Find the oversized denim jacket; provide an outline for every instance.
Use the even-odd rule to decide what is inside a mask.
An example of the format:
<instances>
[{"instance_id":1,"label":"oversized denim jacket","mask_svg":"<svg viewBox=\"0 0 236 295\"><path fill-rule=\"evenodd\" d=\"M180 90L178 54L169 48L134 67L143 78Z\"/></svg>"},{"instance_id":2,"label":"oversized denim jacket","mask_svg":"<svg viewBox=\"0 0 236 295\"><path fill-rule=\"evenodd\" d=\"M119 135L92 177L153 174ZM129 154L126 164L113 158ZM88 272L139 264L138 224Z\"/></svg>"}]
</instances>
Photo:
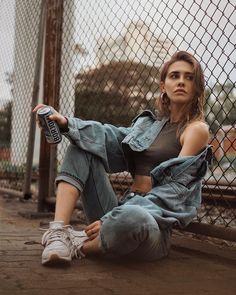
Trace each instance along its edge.
<instances>
[{"instance_id":1,"label":"oversized denim jacket","mask_svg":"<svg viewBox=\"0 0 236 295\"><path fill-rule=\"evenodd\" d=\"M151 191L144 197L137 195L131 198L125 199L124 205L134 204L139 205L146 209L155 219L161 228L169 228L171 225L176 224L181 227L188 225L196 215L201 202L201 191L202 181L212 156L211 147L207 146L202 152L195 156L189 156L173 158L160 164L151 171L152 187ZM142 151L146 149L150 146L168 119L157 120L153 113L149 111L145 111L133 120L131 127L119 127L94 121L85 121L78 118L68 118L68 124L69 132L62 133L69 139L71 143L76 145L82 149L91 153L101 158L108 173L114 173L128 170L132 173L129 166L129 159L126 158L125 147L129 146L133 150L138 151Z\"/></svg>"}]
</instances>

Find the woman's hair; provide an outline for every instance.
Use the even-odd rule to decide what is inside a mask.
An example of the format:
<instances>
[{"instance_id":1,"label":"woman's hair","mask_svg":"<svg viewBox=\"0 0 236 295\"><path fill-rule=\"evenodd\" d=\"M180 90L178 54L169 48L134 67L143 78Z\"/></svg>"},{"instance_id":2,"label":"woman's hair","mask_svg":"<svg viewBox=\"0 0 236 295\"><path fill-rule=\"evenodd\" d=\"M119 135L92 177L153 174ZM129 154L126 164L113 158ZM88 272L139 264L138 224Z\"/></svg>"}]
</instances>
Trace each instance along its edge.
<instances>
[{"instance_id":1,"label":"woman's hair","mask_svg":"<svg viewBox=\"0 0 236 295\"><path fill-rule=\"evenodd\" d=\"M165 82L169 68L172 64L178 61L184 61L192 65L193 67L194 90L194 94L192 99L185 107L180 120L180 126L181 132L187 125L187 124L193 121L198 120L204 121L204 113L203 109L204 101L204 84L205 84L203 72L200 63L196 60L194 56L187 52L183 51L179 51L174 54L169 61L165 62L161 69L160 76L160 82ZM162 94L158 97L156 106L159 117L170 117L170 101L166 94Z\"/></svg>"}]
</instances>

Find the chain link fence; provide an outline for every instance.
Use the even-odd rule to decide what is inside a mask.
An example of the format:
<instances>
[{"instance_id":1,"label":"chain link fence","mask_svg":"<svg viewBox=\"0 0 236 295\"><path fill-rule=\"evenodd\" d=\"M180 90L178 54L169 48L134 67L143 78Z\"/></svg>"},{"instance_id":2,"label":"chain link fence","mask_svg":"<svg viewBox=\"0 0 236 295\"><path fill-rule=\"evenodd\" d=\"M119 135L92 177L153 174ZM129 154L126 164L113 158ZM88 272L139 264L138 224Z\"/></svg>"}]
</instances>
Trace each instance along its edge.
<instances>
[{"instance_id":1,"label":"chain link fence","mask_svg":"<svg viewBox=\"0 0 236 295\"><path fill-rule=\"evenodd\" d=\"M134 116L145 109L155 110L155 100L159 92L158 82L160 67L176 50L186 50L194 54L203 67L206 81L206 100L205 109L206 119L210 127L214 158L213 162L204 180L203 193L203 204L196 220L197 222L233 228L236 224L235 206L236 202L236 128L235 47L236 33L235 29L236 17L234 0L201 1L135 0L102 0L98 1L88 0L63 0L63 12L59 109L66 116L74 115L86 119L96 120L122 126L128 126ZM0 138L0 187L22 189L24 178L30 117L31 103L36 63L41 4L54 1L4 1L0 2L0 36L2 45L7 40L6 47L0 48L0 83L2 89L0 99ZM109 176L118 196L123 194L132 181L128 172ZM39 134L36 133L33 167L36 181L39 155ZM68 142L64 139L57 149L57 168L60 168Z\"/></svg>"},{"instance_id":2,"label":"chain link fence","mask_svg":"<svg viewBox=\"0 0 236 295\"><path fill-rule=\"evenodd\" d=\"M29 125L33 87L36 62L36 56L38 41L38 34L40 18L41 4L41 0L27 1L5 1L0 1L0 38L1 42L0 55L0 129L0 186L17 190L22 190L22 187L26 170L26 162L29 132Z\"/></svg>"}]
</instances>

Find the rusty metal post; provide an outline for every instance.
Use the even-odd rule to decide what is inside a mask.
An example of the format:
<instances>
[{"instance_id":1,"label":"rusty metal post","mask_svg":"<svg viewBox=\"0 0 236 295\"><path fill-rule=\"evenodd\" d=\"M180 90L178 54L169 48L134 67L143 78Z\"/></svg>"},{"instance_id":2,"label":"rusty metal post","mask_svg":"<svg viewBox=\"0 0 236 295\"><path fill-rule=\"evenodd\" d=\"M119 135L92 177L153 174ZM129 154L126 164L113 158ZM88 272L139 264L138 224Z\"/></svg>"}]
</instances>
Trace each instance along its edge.
<instances>
[{"instance_id":1,"label":"rusty metal post","mask_svg":"<svg viewBox=\"0 0 236 295\"><path fill-rule=\"evenodd\" d=\"M41 5L40 20L38 38L38 42L36 59L36 63L34 77L34 81L31 106L32 110L37 104L38 102L39 91L40 85L39 86L40 80L41 68L43 49L44 30L45 22L45 1L42 1ZM31 111L30 122L30 126L28 144L27 153L26 168L25 177L24 175L23 196L25 200L31 198L31 190L32 172L33 158L35 139L35 130L36 124L35 119L35 115Z\"/></svg>"},{"instance_id":2,"label":"rusty metal post","mask_svg":"<svg viewBox=\"0 0 236 295\"><path fill-rule=\"evenodd\" d=\"M61 56L62 36L63 12L63 0L46 0L46 34L45 39L44 72L44 79L43 83L44 87L43 102L44 104L53 106L54 108L58 109L59 103L60 77ZM52 192L51 188L53 184L51 183L54 179L50 176L55 175L56 164L53 160L56 150L56 146L49 145L46 141L44 136L41 136L39 167L39 185L38 208L39 213L46 210L46 200Z\"/></svg>"}]
</instances>

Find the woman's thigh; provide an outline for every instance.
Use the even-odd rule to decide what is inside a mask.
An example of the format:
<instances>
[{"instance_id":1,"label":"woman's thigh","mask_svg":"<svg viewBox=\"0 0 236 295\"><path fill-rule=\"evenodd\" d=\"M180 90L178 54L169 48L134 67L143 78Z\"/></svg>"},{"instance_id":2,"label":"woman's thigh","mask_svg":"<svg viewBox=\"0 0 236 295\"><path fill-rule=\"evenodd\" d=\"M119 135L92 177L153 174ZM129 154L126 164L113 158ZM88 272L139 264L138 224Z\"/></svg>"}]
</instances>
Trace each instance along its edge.
<instances>
[{"instance_id":1,"label":"woman's thigh","mask_svg":"<svg viewBox=\"0 0 236 295\"><path fill-rule=\"evenodd\" d=\"M101 218L105 214L114 208L118 203L117 198L111 184L102 162L98 157L91 154L81 149L74 145L70 145L67 150L64 159L61 170L56 179L56 183L61 181L65 181L75 186L81 193L81 198L84 209L88 222L92 222Z\"/></svg>"}]
</instances>

